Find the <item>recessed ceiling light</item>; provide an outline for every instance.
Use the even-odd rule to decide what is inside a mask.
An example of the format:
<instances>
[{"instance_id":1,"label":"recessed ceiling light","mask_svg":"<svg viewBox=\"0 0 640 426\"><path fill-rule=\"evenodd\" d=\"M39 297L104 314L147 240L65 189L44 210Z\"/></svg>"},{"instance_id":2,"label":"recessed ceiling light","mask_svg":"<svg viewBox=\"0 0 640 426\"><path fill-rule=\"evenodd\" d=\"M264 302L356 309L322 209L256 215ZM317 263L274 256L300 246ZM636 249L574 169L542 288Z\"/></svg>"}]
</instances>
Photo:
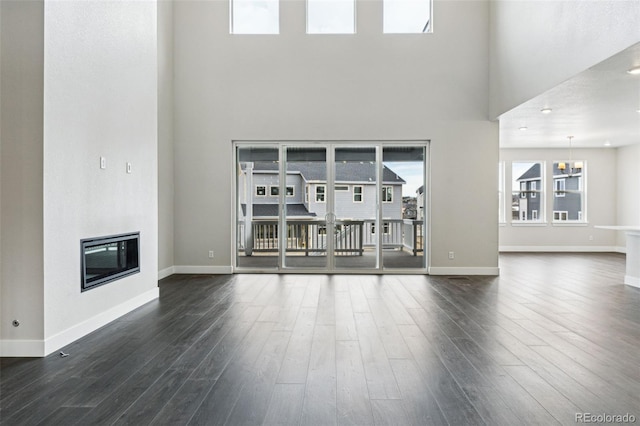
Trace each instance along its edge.
<instances>
[{"instance_id":1,"label":"recessed ceiling light","mask_svg":"<svg viewBox=\"0 0 640 426\"><path fill-rule=\"evenodd\" d=\"M611 143L608 141L607 140L604 144L604 146L611 146Z\"/></svg>"},{"instance_id":2,"label":"recessed ceiling light","mask_svg":"<svg viewBox=\"0 0 640 426\"><path fill-rule=\"evenodd\" d=\"M520 129L518 130L522 131L526 131L528 128L526 126L522 126L518 128Z\"/></svg>"},{"instance_id":3,"label":"recessed ceiling light","mask_svg":"<svg viewBox=\"0 0 640 426\"><path fill-rule=\"evenodd\" d=\"M640 66L636 66L632 68L628 70L627 69L627 73L631 74L632 75L640 75Z\"/></svg>"},{"instance_id":4,"label":"recessed ceiling light","mask_svg":"<svg viewBox=\"0 0 640 426\"><path fill-rule=\"evenodd\" d=\"M542 109L541 108L541 113L546 114L547 114L551 113L552 109L547 107L546 107Z\"/></svg>"}]
</instances>

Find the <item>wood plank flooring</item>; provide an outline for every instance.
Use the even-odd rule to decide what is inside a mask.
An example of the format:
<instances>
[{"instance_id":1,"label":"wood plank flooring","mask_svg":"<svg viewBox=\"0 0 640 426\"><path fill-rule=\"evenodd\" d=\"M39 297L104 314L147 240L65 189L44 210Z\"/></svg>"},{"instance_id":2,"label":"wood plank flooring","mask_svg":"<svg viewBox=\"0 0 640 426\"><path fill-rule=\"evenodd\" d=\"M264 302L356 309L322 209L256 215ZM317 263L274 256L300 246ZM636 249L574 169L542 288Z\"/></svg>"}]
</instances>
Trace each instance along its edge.
<instances>
[{"instance_id":1,"label":"wood plank flooring","mask_svg":"<svg viewBox=\"0 0 640 426\"><path fill-rule=\"evenodd\" d=\"M444 277L409 275L235 275L229 276L175 275L160 281L160 299L150 303L62 349L70 356L62 358L57 353L43 359L2 359L0 374L0 424L5 425L239 425L280 424L325 425L456 425L575 424L576 413L632 414L640 421L640 290L623 285L624 254L501 254L501 277Z\"/></svg>"}]
</instances>

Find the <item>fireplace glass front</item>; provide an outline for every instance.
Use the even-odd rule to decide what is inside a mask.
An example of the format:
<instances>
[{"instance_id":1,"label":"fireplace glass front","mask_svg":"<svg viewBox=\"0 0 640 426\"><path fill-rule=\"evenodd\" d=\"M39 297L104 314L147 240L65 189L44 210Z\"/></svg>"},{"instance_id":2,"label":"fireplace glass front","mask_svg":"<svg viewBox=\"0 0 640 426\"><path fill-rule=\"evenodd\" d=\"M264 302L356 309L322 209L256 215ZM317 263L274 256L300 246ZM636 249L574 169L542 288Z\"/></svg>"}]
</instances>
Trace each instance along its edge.
<instances>
[{"instance_id":1,"label":"fireplace glass front","mask_svg":"<svg viewBox=\"0 0 640 426\"><path fill-rule=\"evenodd\" d=\"M85 239L81 240L81 253L82 273L81 290L85 291L140 271L139 258L139 232L105 237Z\"/></svg>"}]
</instances>

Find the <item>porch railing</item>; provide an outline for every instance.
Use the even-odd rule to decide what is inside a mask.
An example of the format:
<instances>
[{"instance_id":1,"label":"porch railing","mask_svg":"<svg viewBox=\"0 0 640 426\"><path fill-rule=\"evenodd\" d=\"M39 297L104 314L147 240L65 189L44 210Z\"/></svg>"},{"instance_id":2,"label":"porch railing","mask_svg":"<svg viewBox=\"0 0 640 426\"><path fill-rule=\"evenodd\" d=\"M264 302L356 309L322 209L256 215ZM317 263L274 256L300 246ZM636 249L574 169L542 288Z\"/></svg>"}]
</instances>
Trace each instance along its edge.
<instances>
[{"instance_id":1,"label":"porch railing","mask_svg":"<svg viewBox=\"0 0 640 426\"><path fill-rule=\"evenodd\" d=\"M286 241L285 245L287 253L300 253L306 256L313 255L321 255L327 251L327 226L326 221L316 220L288 220L287 225ZM375 247L376 236L375 221L371 220L335 220L334 251L337 255L362 255L365 247ZM251 234L247 235L244 220L238 223L238 238L237 247L248 256L255 253L279 252L279 230L278 221L272 220L254 220L251 224ZM384 220L382 226L382 242L383 248L404 248L411 252L414 256L423 251L423 222L417 220L399 219L397 220Z\"/></svg>"}]
</instances>

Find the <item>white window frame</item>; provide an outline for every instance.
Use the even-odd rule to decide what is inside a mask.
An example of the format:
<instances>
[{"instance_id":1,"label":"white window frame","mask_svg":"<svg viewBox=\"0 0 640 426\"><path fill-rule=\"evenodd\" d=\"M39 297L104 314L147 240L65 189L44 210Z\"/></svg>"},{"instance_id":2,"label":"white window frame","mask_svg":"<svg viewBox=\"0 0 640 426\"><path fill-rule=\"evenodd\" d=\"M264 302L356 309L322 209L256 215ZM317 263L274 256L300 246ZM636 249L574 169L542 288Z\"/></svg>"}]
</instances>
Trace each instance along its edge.
<instances>
[{"instance_id":1,"label":"white window frame","mask_svg":"<svg viewBox=\"0 0 640 426\"><path fill-rule=\"evenodd\" d=\"M386 186L382 186L382 202L385 203L393 203L393 193L394 191L393 186L385 185Z\"/></svg>"},{"instance_id":2,"label":"white window frame","mask_svg":"<svg viewBox=\"0 0 640 426\"><path fill-rule=\"evenodd\" d=\"M305 185L305 201L308 205L309 202L310 186L311 185L307 185L309 184Z\"/></svg>"},{"instance_id":3,"label":"white window frame","mask_svg":"<svg viewBox=\"0 0 640 426\"><path fill-rule=\"evenodd\" d=\"M315 188L315 202L318 203L326 203L326 185L317 185ZM322 193L318 193L320 192L318 191L321 187L323 189ZM321 196L321 200L320 201L319 196Z\"/></svg>"},{"instance_id":4,"label":"white window frame","mask_svg":"<svg viewBox=\"0 0 640 426\"><path fill-rule=\"evenodd\" d=\"M306 33L309 34L356 34L357 30L356 26L357 20L356 0L333 0L333 2L341 1L345 3L351 3L353 7L353 16L352 29L349 31L340 31L329 29L328 31L326 25L323 25L323 30L312 30L310 23L310 3L322 4L323 3L332 3L325 0L306 0ZM333 12L337 11L334 8Z\"/></svg>"},{"instance_id":5,"label":"white window frame","mask_svg":"<svg viewBox=\"0 0 640 426\"><path fill-rule=\"evenodd\" d=\"M506 222L505 197L505 164L502 160L498 164L498 203L499 201L498 210L498 217L500 225Z\"/></svg>"},{"instance_id":6,"label":"white window frame","mask_svg":"<svg viewBox=\"0 0 640 426\"><path fill-rule=\"evenodd\" d=\"M565 173L555 176L553 188L554 198L559 198L566 197L566 194L580 194L580 206L577 215L577 219L568 219L568 211L564 219L556 219L555 210L553 222L565 224L583 224L587 223L587 182L586 178L587 174L587 161L574 160L572 163L566 160L554 160L554 169L556 164L565 163L569 168L571 164L580 164L581 166L578 172L571 175ZM578 183L578 189L566 189L566 181L571 178L576 178Z\"/></svg>"},{"instance_id":7,"label":"white window frame","mask_svg":"<svg viewBox=\"0 0 640 426\"><path fill-rule=\"evenodd\" d=\"M511 183L509 183L511 189L510 196L510 200L514 200L515 195L518 200L526 200L525 210L519 210L517 219L513 217L513 212L510 216L511 224L517 226L539 226L545 224L545 219L546 193L545 189L546 175L546 162L542 160L513 160L511 163ZM514 168L516 164L524 164L530 164L532 168L537 163L540 167L540 176L520 181L515 181L519 176L514 176ZM529 200L537 198L538 207L535 211L538 213L534 216L534 209L529 211ZM523 202L519 201L518 204L521 209L523 206ZM514 189L514 183L517 183L517 189Z\"/></svg>"},{"instance_id":8,"label":"white window frame","mask_svg":"<svg viewBox=\"0 0 640 426\"><path fill-rule=\"evenodd\" d=\"M287 185L285 190L286 192L286 197L294 197L295 195L295 186L293 186ZM291 193L289 195L289 189L291 189Z\"/></svg>"},{"instance_id":9,"label":"white window frame","mask_svg":"<svg viewBox=\"0 0 640 426\"><path fill-rule=\"evenodd\" d=\"M267 195L267 189L268 189L266 185L256 185L255 188L255 196L258 197L266 197ZM264 192L262 195L258 193L258 189L260 188L263 188Z\"/></svg>"},{"instance_id":10,"label":"white window frame","mask_svg":"<svg viewBox=\"0 0 640 426\"><path fill-rule=\"evenodd\" d=\"M364 186L360 185L354 185L353 188L353 203L363 203L364 201ZM356 200L357 195L358 197L359 195L360 201ZM356 188L359 188L359 192L356 191Z\"/></svg>"},{"instance_id":11,"label":"white window frame","mask_svg":"<svg viewBox=\"0 0 640 426\"><path fill-rule=\"evenodd\" d=\"M411 31L406 28L398 29L400 28L390 28L391 25L387 25L387 14L392 15L390 23L397 21L400 16L391 14L392 10L387 8L392 8L394 3L400 5L405 2L411 4L411 1L403 0L383 0L383 34L425 34L432 33L433 21L433 0L424 0L425 6L427 6L428 14L425 18L429 18L423 23L426 25L419 25L422 27L420 31L411 30ZM416 15L415 11L409 11Z\"/></svg>"},{"instance_id":12,"label":"white window frame","mask_svg":"<svg viewBox=\"0 0 640 426\"><path fill-rule=\"evenodd\" d=\"M236 0L229 0L229 34L250 35L271 35L280 33L280 1L276 0L269 0L257 1L266 5L270 3L274 5L277 12L276 16L277 24L274 31L258 31L252 29L248 31L243 31L237 28L241 26L241 25L234 26L234 10L236 6ZM256 16L249 16L249 21L255 23ZM269 7L264 8L259 8L260 10L269 9Z\"/></svg>"}]
</instances>

